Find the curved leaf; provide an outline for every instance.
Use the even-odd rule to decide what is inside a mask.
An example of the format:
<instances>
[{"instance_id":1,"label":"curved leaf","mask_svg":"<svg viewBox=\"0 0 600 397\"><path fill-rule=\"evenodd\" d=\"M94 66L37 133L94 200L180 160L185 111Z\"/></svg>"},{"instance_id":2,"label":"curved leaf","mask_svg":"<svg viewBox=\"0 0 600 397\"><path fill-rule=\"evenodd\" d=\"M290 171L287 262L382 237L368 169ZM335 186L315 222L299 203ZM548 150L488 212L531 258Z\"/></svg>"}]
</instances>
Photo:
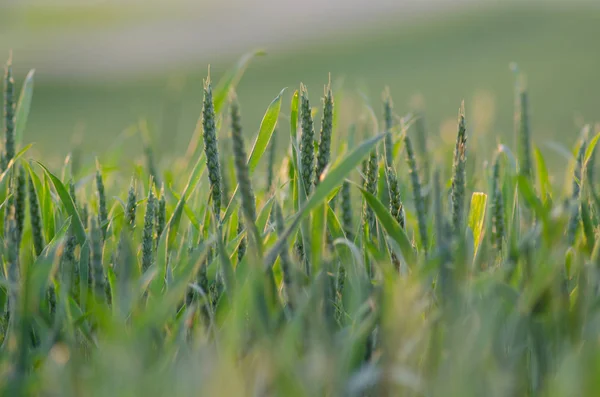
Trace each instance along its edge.
<instances>
[{"instance_id":1,"label":"curved leaf","mask_svg":"<svg viewBox=\"0 0 600 397\"><path fill-rule=\"evenodd\" d=\"M37 162L40 167L41 167L52 182L67 212L72 218L73 231L80 245L84 244L86 240L86 235L85 230L78 212L73 201L73 200L68 191L60 180L53 174L41 163Z\"/></svg>"},{"instance_id":2,"label":"curved leaf","mask_svg":"<svg viewBox=\"0 0 600 397\"><path fill-rule=\"evenodd\" d=\"M468 217L468 225L473 234L474 252L474 256L476 256L481 240L486 210L487 198L486 193L476 192L472 194L469 214Z\"/></svg>"},{"instance_id":3,"label":"curved leaf","mask_svg":"<svg viewBox=\"0 0 600 397\"><path fill-rule=\"evenodd\" d=\"M257 166L267 147L270 141L276 125L279 116L281 105L281 98L286 89L285 87L270 104L267 109L262 119L258 134L256 138L249 157L248 162L249 172L252 173Z\"/></svg>"},{"instance_id":4,"label":"curved leaf","mask_svg":"<svg viewBox=\"0 0 600 397\"><path fill-rule=\"evenodd\" d=\"M367 203L379 220L381 225L387 233L398 245L407 264L414 264L416 261L416 257L409 239L396 220L392 216L384 205L372 194L358 185L356 185L363 195Z\"/></svg>"},{"instance_id":5,"label":"curved leaf","mask_svg":"<svg viewBox=\"0 0 600 397\"><path fill-rule=\"evenodd\" d=\"M30 110L32 100L34 84L34 78L35 70L31 69L27 75L23 84L16 109L15 118L15 138L17 149L22 141L26 124Z\"/></svg>"}]
</instances>

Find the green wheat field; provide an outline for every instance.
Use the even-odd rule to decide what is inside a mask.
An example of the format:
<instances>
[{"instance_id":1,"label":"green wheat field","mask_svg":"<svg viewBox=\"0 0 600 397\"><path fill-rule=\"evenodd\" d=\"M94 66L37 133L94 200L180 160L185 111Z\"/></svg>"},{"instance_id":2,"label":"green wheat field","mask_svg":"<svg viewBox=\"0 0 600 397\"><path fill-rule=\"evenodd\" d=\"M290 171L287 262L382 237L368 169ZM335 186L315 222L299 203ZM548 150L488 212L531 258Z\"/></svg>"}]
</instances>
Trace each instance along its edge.
<instances>
[{"instance_id":1,"label":"green wheat field","mask_svg":"<svg viewBox=\"0 0 600 397\"><path fill-rule=\"evenodd\" d=\"M432 74L424 95L410 100L399 88L392 72L383 73L391 85L372 80L357 89L349 88L336 73L307 76L310 86L297 81L279 85L284 75L297 76L293 62L280 59L258 71L261 51L252 51L216 71L207 68L195 97L199 111L183 145L163 148L153 119L133 117L122 133L113 134L101 154L90 152L90 142L72 143L69 133L53 135L54 144L33 144L43 131L41 120L50 114L58 120L47 83L38 89L34 73L13 75L19 53L11 54L4 69L0 187L0 391L9 396L595 396L600 392L600 203L596 158L600 129L595 125L597 73L589 54L583 66L589 87L563 87L564 97L539 99L530 92L552 81L565 85L561 75L543 76L562 67L506 62L502 56L488 58L500 78L489 77L508 103L500 121L493 119L489 96L483 94L464 101L457 64L443 76ZM567 120L551 109L562 106L584 109L582 121ZM269 76L273 79L254 99L248 93ZM447 40L457 52L468 33ZM572 131L555 137L545 128L556 120L556 131ZM139 159L124 148L136 141ZM430 120L444 120L440 134ZM569 47L571 55L587 47L583 45ZM432 70L425 66L416 85ZM342 64L348 55L332 56Z\"/></svg>"}]
</instances>

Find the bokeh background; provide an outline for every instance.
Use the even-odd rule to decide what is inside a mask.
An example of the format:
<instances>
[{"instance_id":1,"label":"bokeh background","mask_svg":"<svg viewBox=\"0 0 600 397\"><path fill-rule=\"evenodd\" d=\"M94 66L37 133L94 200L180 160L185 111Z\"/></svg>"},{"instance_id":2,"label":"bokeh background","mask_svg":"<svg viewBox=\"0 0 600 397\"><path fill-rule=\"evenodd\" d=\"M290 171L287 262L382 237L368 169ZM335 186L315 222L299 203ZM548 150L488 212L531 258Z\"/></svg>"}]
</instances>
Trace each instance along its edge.
<instances>
[{"instance_id":1,"label":"bokeh background","mask_svg":"<svg viewBox=\"0 0 600 397\"><path fill-rule=\"evenodd\" d=\"M123 132L143 118L147 120L154 144L161 153L185 151L201 111L202 83L209 63L214 81L245 52L263 47L268 55L254 59L237 89L248 136L257 130L265 108L283 87L295 88L303 81L308 87L313 105L317 106L330 72L339 98L368 98L377 113L383 87L390 86L398 115L423 106L432 139L454 139L456 115L461 99L465 100L471 137L493 146L500 139L512 144L514 75L508 65L514 61L525 74L530 93L533 131L541 150L556 154L560 145L570 148L584 122L594 123L600 113L600 53L597 46L600 35L600 1L382 0L339 0L137 1L0 1L0 58L6 59L12 48L18 85L31 67L36 69L35 94L24 140L36 142L35 149L47 158L64 156L78 141L87 150L100 156ZM134 154L142 149L135 135L119 143Z\"/></svg>"}]
</instances>

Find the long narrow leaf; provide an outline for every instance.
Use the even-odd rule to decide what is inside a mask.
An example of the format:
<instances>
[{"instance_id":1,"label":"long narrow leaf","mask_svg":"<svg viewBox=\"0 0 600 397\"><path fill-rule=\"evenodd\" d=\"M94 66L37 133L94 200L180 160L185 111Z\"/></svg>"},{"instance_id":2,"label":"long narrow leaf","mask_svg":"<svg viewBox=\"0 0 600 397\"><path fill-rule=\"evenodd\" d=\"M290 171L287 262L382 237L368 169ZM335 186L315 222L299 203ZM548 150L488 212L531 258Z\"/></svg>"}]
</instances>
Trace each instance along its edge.
<instances>
[{"instance_id":1,"label":"long narrow leaf","mask_svg":"<svg viewBox=\"0 0 600 397\"><path fill-rule=\"evenodd\" d=\"M270 104L265 113L261 122L260 128L249 156L248 163L249 172L252 173L258 165L260 160L267 148L270 141L278 119L281 107L281 98L286 89L285 87Z\"/></svg>"},{"instance_id":2,"label":"long narrow leaf","mask_svg":"<svg viewBox=\"0 0 600 397\"><path fill-rule=\"evenodd\" d=\"M476 257L479 246L481 242L483 229L486 210L487 197L486 193L476 192L472 194L469 214L468 219L468 225L473 234L474 254Z\"/></svg>"},{"instance_id":3,"label":"long narrow leaf","mask_svg":"<svg viewBox=\"0 0 600 397\"><path fill-rule=\"evenodd\" d=\"M80 245L84 244L86 240L86 235L85 230L78 212L73 201L73 200L68 191L60 180L53 174L41 163L37 162L40 167L41 167L52 182L67 212L72 218L73 231Z\"/></svg>"},{"instance_id":4,"label":"long narrow leaf","mask_svg":"<svg viewBox=\"0 0 600 397\"><path fill-rule=\"evenodd\" d=\"M372 194L358 185L356 185L363 195L368 205L374 212L383 228L385 229L388 234L398 245L406 262L409 266L416 263L416 257L409 239L398 223L391 215L386 207Z\"/></svg>"},{"instance_id":5,"label":"long narrow leaf","mask_svg":"<svg viewBox=\"0 0 600 397\"><path fill-rule=\"evenodd\" d=\"M24 81L16 108L15 119L15 141L18 148L22 142L27 121L31 106L33 94L35 69L31 69L27 75Z\"/></svg>"}]
</instances>

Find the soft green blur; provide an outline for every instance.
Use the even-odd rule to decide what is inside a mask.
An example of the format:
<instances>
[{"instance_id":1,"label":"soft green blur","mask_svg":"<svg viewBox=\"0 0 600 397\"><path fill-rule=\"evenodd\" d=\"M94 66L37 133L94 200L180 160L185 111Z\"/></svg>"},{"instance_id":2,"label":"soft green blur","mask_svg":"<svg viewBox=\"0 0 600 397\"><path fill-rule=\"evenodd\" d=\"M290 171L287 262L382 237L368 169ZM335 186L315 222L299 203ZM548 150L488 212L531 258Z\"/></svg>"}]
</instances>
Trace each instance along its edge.
<instances>
[{"instance_id":1,"label":"soft green blur","mask_svg":"<svg viewBox=\"0 0 600 397\"><path fill-rule=\"evenodd\" d=\"M366 21L340 33L334 31L300 42L290 39L290 44L265 45L268 55L253 62L239 86L238 93L248 134L256 132L265 108L283 87L296 87L303 81L308 87L312 101L317 105L330 72L338 93L343 86L345 101L339 109L350 113L363 93L368 96L376 112L380 112L380 95L388 84L395 99L395 110L401 114L410 112L416 103L424 104L427 124L432 134L443 133L448 120L453 121L461 100L465 98L468 123L474 138L499 135L512 144L513 76L509 69L510 62L517 62L526 79L530 91L534 136L570 145L583 122L594 122L600 81L597 77L600 61L594 42L600 34L600 10L592 6L562 4L550 6L530 1L527 6L509 5L501 6L457 7L457 11L422 13L415 17L392 14L380 23ZM216 80L230 63L245 51L214 51L199 55L200 60L167 63L161 68L146 67L122 75L107 67L107 76L96 73L87 79L85 72L73 77L44 69L45 65L27 64L28 59L36 59L22 43L34 37L47 37L51 32L68 29L75 34L148 21L176 20L183 17L176 7L160 10L149 7L141 13L134 6L127 6L118 12L108 6L91 13L83 7L68 9L32 8L14 13L17 23L9 24L0 33L0 55L13 46L15 66L21 78L30 67L37 70L35 96L25 139L42 147L46 158L65 156L76 140L99 156L122 131L142 118L148 119L155 143L162 150L185 150L200 112L202 79L206 76L208 63L212 63L212 73ZM208 37L198 37L198 41L219 40L219 31ZM138 140L132 140L127 149L138 153ZM556 152L548 146L542 146L549 156ZM229 12L224 5L222 10L208 9L217 13ZM482 139L489 147L497 142ZM147 45L176 45L168 42ZM78 65L64 65L70 70ZM56 60L49 63L56 69Z\"/></svg>"}]
</instances>

